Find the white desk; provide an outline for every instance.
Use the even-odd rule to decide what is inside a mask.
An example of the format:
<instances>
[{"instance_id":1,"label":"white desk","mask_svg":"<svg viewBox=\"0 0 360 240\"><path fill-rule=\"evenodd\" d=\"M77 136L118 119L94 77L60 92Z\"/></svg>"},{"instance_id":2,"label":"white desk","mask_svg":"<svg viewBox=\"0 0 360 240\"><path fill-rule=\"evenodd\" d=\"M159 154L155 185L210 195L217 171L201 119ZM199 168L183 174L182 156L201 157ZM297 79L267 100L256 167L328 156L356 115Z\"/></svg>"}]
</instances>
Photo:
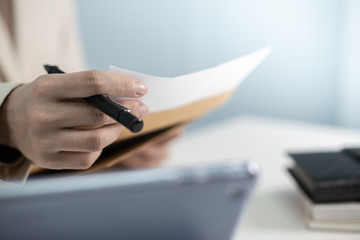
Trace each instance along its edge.
<instances>
[{"instance_id":1,"label":"white desk","mask_svg":"<svg viewBox=\"0 0 360 240\"><path fill-rule=\"evenodd\" d=\"M202 162L217 161L225 159L241 158L255 160L260 164L262 169L260 177L235 239L255 240L268 239L299 239L333 240L360 239L360 233L321 231L310 230L305 225L302 206L299 194L294 183L286 171L286 166L290 166L291 160L285 153L290 150L304 151L313 150L337 150L345 146L360 146L360 131L313 124L282 120L239 116L226 121L206 126L184 134L181 138L174 143L171 150L171 157L166 165L179 165L191 162Z\"/></svg>"}]
</instances>

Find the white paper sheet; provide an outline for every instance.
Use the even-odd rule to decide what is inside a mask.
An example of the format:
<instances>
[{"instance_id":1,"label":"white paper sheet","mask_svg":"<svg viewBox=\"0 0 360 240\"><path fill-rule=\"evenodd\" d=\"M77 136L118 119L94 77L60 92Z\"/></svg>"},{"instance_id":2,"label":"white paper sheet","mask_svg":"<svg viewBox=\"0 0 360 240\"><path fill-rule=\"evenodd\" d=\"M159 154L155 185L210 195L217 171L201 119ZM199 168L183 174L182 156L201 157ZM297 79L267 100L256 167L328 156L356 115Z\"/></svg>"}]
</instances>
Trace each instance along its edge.
<instances>
[{"instance_id":1,"label":"white paper sheet","mask_svg":"<svg viewBox=\"0 0 360 240\"><path fill-rule=\"evenodd\" d=\"M221 64L215 67L200 71L172 78L157 77L111 66L110 66L108 71L125 75L135 78L145 83L148 88L148 93L141 100L148 106L151 113L173 109L190 104L197 101L221 94L236 88L246 77L250 73L256 68L272 50L270 46L244 56Z\"/></svg>"}]
</instances>

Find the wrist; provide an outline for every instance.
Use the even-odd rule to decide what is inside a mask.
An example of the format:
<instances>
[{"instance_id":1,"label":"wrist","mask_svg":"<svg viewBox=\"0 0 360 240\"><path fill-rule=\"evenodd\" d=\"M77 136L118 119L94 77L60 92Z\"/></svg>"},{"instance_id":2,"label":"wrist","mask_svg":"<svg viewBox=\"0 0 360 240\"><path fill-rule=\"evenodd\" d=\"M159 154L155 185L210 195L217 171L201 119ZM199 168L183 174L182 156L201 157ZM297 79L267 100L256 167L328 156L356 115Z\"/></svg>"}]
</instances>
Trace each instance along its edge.
<instances>
[{"instance_id":1,"label":"wrist","mask_svg":"<svg viewBox=\"0 0 360 240\"><path fill-rule=\"evenodd\" d=\"M13 89L7 96L3 102L0 107L0 127L1 125L0 132L0 145L15 148L15 147L11 140L11 128L12 121L15 121L15 117L13 113L16 108L13 107L14 103L15 102L17 97L15 96L21 87L22 86L18 86ZM16 113L20 115L20 112Z\"/></svg>"}]
</instances>

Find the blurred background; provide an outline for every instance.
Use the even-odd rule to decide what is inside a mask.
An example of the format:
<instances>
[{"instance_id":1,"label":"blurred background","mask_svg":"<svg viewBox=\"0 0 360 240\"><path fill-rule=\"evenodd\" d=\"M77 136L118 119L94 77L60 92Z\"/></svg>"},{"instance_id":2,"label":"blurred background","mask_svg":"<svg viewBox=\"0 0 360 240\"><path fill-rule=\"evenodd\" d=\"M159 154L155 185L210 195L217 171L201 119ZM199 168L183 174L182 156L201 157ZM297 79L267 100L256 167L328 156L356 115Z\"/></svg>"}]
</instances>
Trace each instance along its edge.
<instances>
[{"instance_id":1,"label":"blurred background","mask_svg":"<svg viewBox=\"0 0 360 240\"><path fill-rule=\"evenodd\" d=\"M252 114L358 128L360 123L360 1L353 0L180 0L77 0L80 31L90 68L104 70L110 65L159 76L172 77L208 68L259 49L269 45L273 46L273 51L257 69L244 81L228 104L196 122L195 126L203 125L239 114Z\"/></svg>"}]
</instances>

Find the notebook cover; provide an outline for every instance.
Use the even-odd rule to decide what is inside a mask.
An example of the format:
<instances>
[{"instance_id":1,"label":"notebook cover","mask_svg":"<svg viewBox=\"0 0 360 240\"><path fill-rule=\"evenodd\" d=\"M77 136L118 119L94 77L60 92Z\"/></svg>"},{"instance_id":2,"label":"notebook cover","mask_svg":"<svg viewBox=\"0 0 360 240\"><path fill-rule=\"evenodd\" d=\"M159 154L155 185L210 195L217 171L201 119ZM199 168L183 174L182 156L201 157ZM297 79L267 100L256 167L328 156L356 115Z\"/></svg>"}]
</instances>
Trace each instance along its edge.
<instances>
[{"instance_id":1,"label":"notebook cover","mask_svg":"<svg viewBox=\"0 0 360 240\"><path fill-rule=\"evenodd\" d=\"M360 162L350 157L342 152L320 152L316 153L306 153L290 154L296 164L290 169L290 172L299 185L309 197L312 201L317 203L324 202L356 201L360 200Z\"/></svg>"}]
</instances>

